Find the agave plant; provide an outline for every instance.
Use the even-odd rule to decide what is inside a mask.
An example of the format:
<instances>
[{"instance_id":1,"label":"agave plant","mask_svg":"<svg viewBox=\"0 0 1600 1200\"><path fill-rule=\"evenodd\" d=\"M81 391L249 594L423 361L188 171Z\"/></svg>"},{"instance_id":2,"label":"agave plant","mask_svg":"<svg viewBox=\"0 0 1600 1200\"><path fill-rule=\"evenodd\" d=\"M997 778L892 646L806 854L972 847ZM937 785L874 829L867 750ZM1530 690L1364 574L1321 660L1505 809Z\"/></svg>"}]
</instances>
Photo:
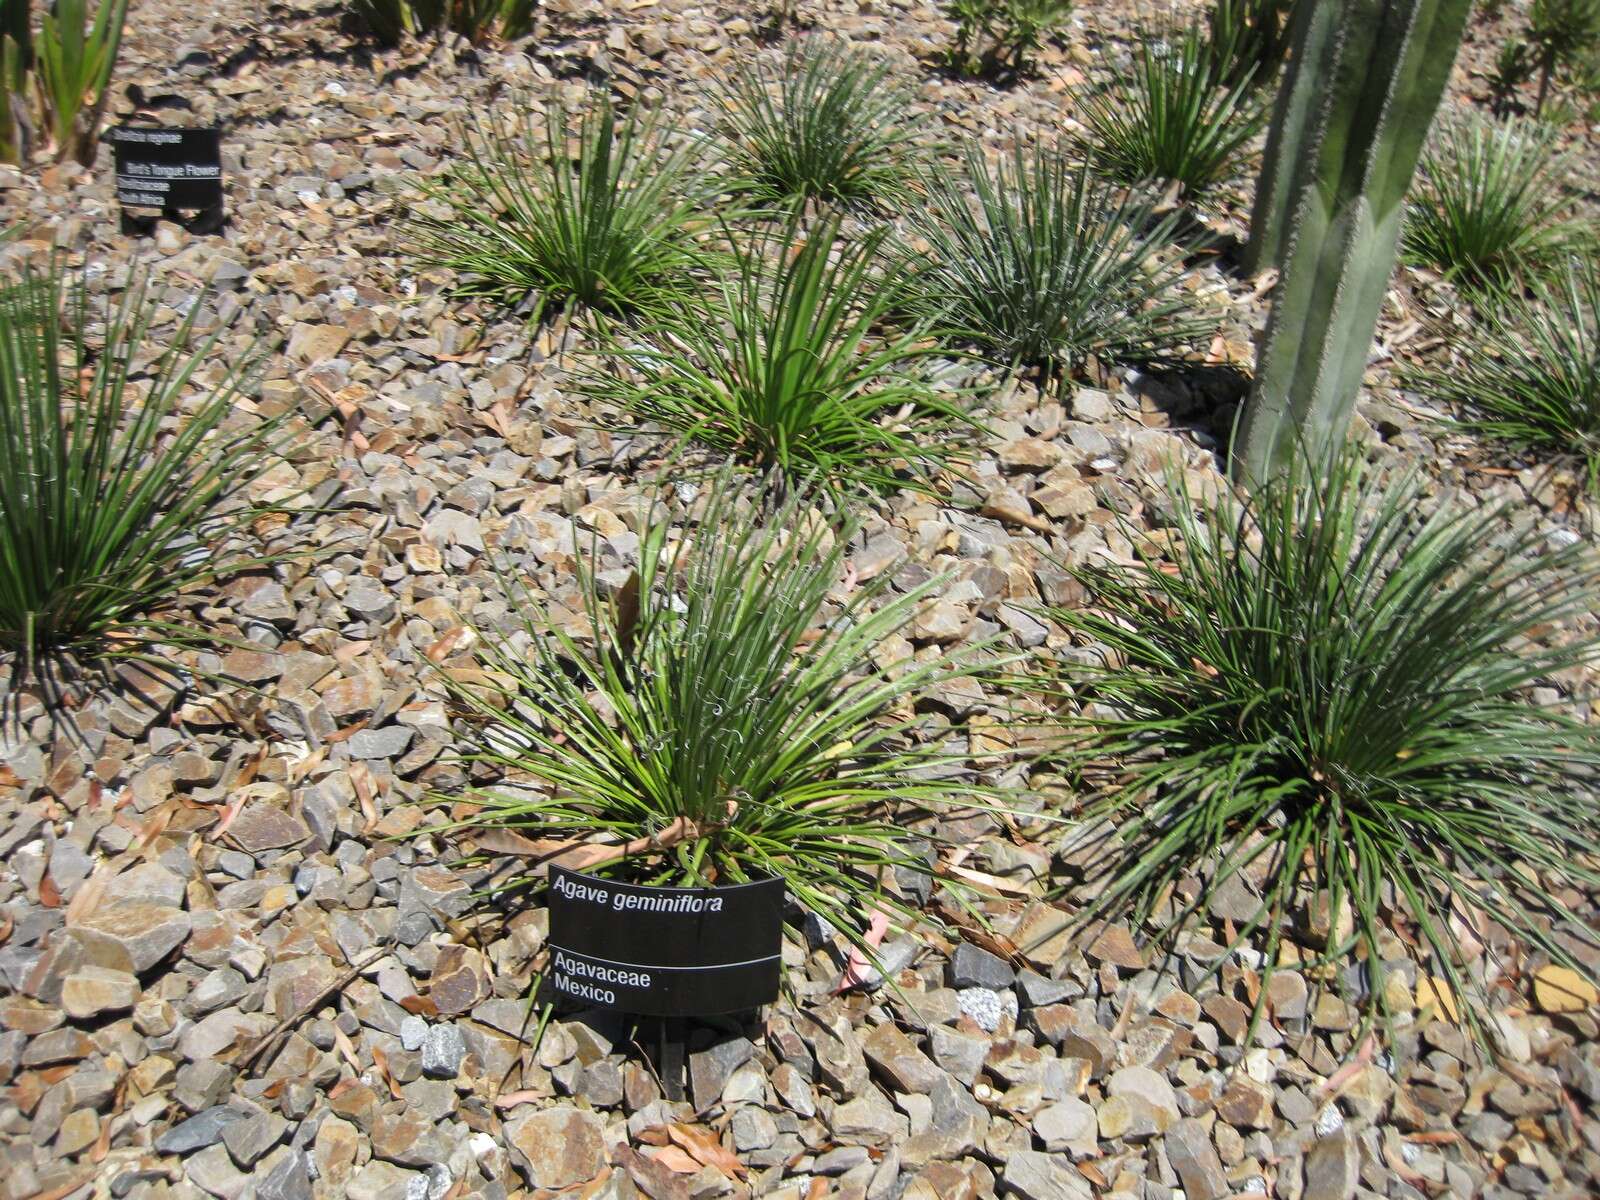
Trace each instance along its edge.
<instances>
[{"instance_id":1,"label":"agave plant","mask_svg":"<svg viewBox=\"0 0 1600 1200\"><path fill-rule=\"evenodd\" d=\"M1064 26L1074 6L1073 0L950 0L946 6L956 25L955 43L949 53L949 62L954 69L965 74L990 74L1002 71L1019 74L1029 66L1029 61L1044 39Z\"/></svg>"},{"instance_id":2,"label":"agave plant","mask_svg":"<svg viewBox=\"0 0 1600 1200\"><path fill-rule=\"evenodd\" d=\"M531 31L537 6L535 0L350 0L351 9L381 41L388 45L398 45L405 37L436 36L448 31L477 44L494 35L509 40L524 36Z\"/></svg>"},{"instance_id":3,"label":"agave plant","mask_svg":"<svg viewBox=\"0 0 1600 1200\"><path fill-rule=\"evenodd\" d=\"M553 306L583 305L613 313L634 311L687 286L702 261L697 235L702 207L716 191L703 162L703 143L677 133L660 115L640 119L634 110L618 122L609 98L602 93L578 110L554 105L540 129L532 106L523 103L507 121L493 117L461 127L462 161L441 175L420 180L404 233L410 249L425 261L458 271L461 291L516 307L536 322Z\"/></svg>"},{"instance_id":4,"label":"agave plant","mask_svg":"<svg viewBox=\"0 0 1600 1200\"><path fill-rule=\"evenodd\" d=\"M1300 458L1261 482L1247 501L1203 505L1175 484L1174 562L1145 549L1134 566L1092 565L1082 572L1091 608L1053 613L1099 651L1102 665L1069 673L1077 711L1069 760L1098 791L1084 814L1089 825L1109 820L1116 834L1095 868L1109 883L1090 904L1088 918L1127 913L1144 922L1164 904L1157 937L1172 938L1225 887L1251 886L1260 900L1237 939L1262 935L1269 977L1288 938L1313 948L1313 908L1334 917L1320 954L1306 948L1304 961L1338 964L1357 951L1374 1015L1387 1013L1385 947L1400 930L1430 956L1455 996L1482 995L1451 929L1457 912L1499 923L1534 951L1583 972L1573 947L1600 944L1600 936L1560 899L1563 888L1600 885L1596 732L1560 711L1533 704L1528 689L1600 651L1591 634L1564 641L1550 633L1592 612L1600 570L1586 546L1555 544L1543 529L1508 522L1504 510L1430 505L1418 476L1385 482L1349 451L1313 471Z\"/></svg>"},{"instance_id":5,"label":"agave plant","mask_svg":"<svg viewBox=\"0 0 1600 1200\"><path fill-rule=\"evenodd\" d=\"M888 80L888 65L842 43L813 37L796 41L778 72L757 60L738 69L717 99L729 140L731 165L736 185L759 202L784 204L814 201L868 206L902 196L917 127L906 117L907 92Z\"/></svg>"},{"instance_id":6,"label":"agave plant","mask_svg":"<svg viewBox=\"0 0 1600 1200\"><path fill-rule=\"evenodd\" d=\"M149 657L160 644L194 645L214 640L206 630L183 623L172 607L176 597L263 561L250 527L274 509L251 500L250 487L275 461L276 423L233 421L249 364L234 364L193 408L184 403L221 331L196 338L202 304L157 339L157 304L136 285L119 301L96 302L56 264L47 271L29 270L0 290L0 649L19 662L22 676L60 681L96 664Z\"/></svg>"},{"instance_id":7,"label":"agave plant","mask_svg":"<svg viewBox=\"0 0 1600 1200\"><path fill-rule=\"evenodd\" d=\"M1290 42L1289 25L1295 0L1215 0L1207 16L1208 35L1206 47L1214 62L1220 81L1230 87L1247 81L1255 87L1263 87L1273 79L1288 53Z\"/></svg>"},{"instance_id":8,"label":"agave plant","mask_svg":"<svg viewBox=\"0 0 1600 1200\"><path fill-rule=\"evenodd\" d=\"M1543 110L1553 77L1558 70L1580 68L1600 50L1600 0L1534 0L1529 13L1528 39L1533 65L1540 75L1535 108L1536 114Z\"/></svg>"},{"instance_id":9,"label":"agave plant","mask_svg":"<svg viewBox=\"0 0 1600 1200\"><path fill-rule=\"evenodd\" d=\"M884 491L903 486L930 491L938 468L961 455L979 429L965 394L934 379L928 367L937 350L917 324L896 331L884 324L902 305L903 281L884 274L876 260L887 233L881 229L845 243L836 217L806 230L794 219L782 231L756 235L735 249L733 270L711 282L701 295L676 299L653 310L638 332L613 336L606 351L607 369L588 372L585 389L646 421L795 480L816 475L827 488Z\"/></svg>"},{"instance_id":10,"label":"agave plant","mask_svg":"<svg viewBox=\"0 0 1600 1200\"><path fill-rule=\"evenodd\" d=\"M1566 160L1555 151L1556 131L1525 120L1493 121L1474 114L1442 122L1422 154L1420 185L1412 195L1401 248L1412 261L1437 268L1448 277L1472 286L1520 285L1539 276L1592 239L1579 222L1567 215L1571 206L1561 187Z\"/></svg>"},{"instance_id":11,"label":"agave plant","mask_svg":"<svg viewBox=\"0 0 1600 1200\"><path fill-rule=\"evenodd\" d=\"M29 0L6 0L0 22L0 161L19 163L26 158L35 117L46 136L43 149L59 160L70 157L84 165L91 165L97 147L100 125L126 19L128 0L102 0L90 23L87 0L56 0L42 14L37 38L32 28Z\"/></svg>"},{"instance_id":12,"label":"agave plant","mask_svg":"<svg viewBox=\"0 0 1600 1200\"><path fill-rule=\"evenodd\" d=\"M1086 165L1075 165L1057 148L1020 149L991 170L976 147L968 147L965 176L934 170L923 175L924 198L907 217L910 236L901 249L907 260L914 306L950 336L970 340L996 361L1070 372L1092 354L1123 361L1152 361L1173 353L1209 328L1190 314L1177 285L1183 263L1171 250L1179 218L1175 212L1157 217L1150 206L1096 179Z\"/></svg>"},{"instance_id":13,"label":"agave plant","mask_svg":"<svg viewBox=\"0 0 1600 1200\"><path fill-rule=\"evenodd\" d=\"M1600 266L1573 260L1554 285L1539 285L1532 296L1507 295L1485 312L1461 356L1450 368L1414 372L1407 382L1458 407L1462 426L1521 451L1561 461L1575 459L1583 465L1590 493L1600 494Z\"/></svg>"},{"instance_id":14,"label":"agave plant","mask_svg":"<svg viewBox=\"0 0 1600 1200\"><path fill-rule=\"evenodd\" d=\"M901 663L887 674L876 664L881 645L910 621L932 585L891 595L884 575L852 590L841 581L855 521L822 512L823 494L785 483L781 502L771 487L748 493L726 469L714 479L693 527L679 531L665 506L658 506L641 535L637 571L607 599L593 562L580 562L577 580L594 640L590 646L548 623L527 603L511 636L486 635L477 661L498 687L451 683L472 762L516 785L473 788L462 798L478 810L464 824L521 830L555 861L643 883L704 887L778 876L796 900L860 941L864 914L900 905L880 884L893 867L926 868L905 850L899 822L926 806L973 802L972 787L946 768L965 755L916 737L910 703L929 686L982 671L980 652ZM843 585L848 597L829 602Z\"/></svg>"},{"instance_id":15,"label":"agave plant","mask_svg":"<svg viewBox=\"0 0 1600 1200\"><path fill-rule=\"evenodd\" d=\"M1147 40L1137 49L1131 71L1086 98L1082 118L1090 133L1090 149L1095 165L1116 180L1129 183L1153 180L1176 185L1189 197L1199 197L1232 174L1246 146L1265 126L1268 111L1258 89L1252 88L1252 73L1230 83L1236 65L1219 61L1198 25L1163 40Z\"/></svg>"}]
</instances>

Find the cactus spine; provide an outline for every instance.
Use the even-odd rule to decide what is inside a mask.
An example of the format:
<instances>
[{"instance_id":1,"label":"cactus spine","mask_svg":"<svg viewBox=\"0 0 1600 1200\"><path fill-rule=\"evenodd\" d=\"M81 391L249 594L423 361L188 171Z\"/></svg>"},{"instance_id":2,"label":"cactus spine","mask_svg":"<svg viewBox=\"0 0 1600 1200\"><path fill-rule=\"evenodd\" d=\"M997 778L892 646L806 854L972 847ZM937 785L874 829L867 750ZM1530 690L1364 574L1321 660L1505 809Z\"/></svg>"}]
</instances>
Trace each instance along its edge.
<instances>
[{"instance_id":1,"label":"cactus spine","mask_svg":"<svg viewBox=\"0 0 1600 1200\"><path fill-rule=\"evenodd\" d=\"M1258 359L1254 388L1232 446L1235 473L1247 481L1262 480L1300 446L1316 452L1338 438L1348 425L1395 254L1407 191L1424 139L1450 72L1470 7L1470 0L1302 0L1295 6L1293 51L1276 107L1252 219L1250 266L1282 270Z\"/></svg>"}]
</instances>

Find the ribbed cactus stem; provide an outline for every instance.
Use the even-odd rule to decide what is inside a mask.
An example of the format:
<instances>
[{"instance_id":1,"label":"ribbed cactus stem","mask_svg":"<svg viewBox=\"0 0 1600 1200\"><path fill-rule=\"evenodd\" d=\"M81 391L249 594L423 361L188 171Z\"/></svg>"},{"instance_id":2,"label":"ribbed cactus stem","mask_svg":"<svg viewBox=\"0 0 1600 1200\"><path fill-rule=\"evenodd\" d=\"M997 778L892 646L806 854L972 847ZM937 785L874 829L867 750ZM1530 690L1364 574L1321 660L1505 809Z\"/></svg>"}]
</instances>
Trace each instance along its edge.
<instances>
[{"instance_id":1,"label":"ribbed cactus stem","mask_svg":"<svg viewBox=\"0 0 1600 1200\"><path fill-rule=\"evenodd\" d=\"M1252 221L1250 264L1282 270L1258 358L1255 384L1233 444L1234 473L1247 481L1261 480L1298 448L1319 452L1347 429L1395 256L1408 186L1460 43L1471 0L1302 0L1296 7L1293 52L1277 103Z\"/></svg>"}]
</instances>

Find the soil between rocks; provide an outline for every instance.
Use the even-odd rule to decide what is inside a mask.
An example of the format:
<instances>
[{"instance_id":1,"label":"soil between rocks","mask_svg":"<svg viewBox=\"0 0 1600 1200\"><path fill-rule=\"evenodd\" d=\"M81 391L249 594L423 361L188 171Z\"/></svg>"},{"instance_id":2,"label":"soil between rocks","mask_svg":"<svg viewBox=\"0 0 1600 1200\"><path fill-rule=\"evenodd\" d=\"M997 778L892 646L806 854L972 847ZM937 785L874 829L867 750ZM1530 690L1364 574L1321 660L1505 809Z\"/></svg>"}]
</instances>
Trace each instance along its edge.
<instances>
[{"instance_id":1,"label":"soil between rocks","mask_svg":"<svg viewBox=\"0 0 1600 1200\"><path fill-rule=\"evenodd\" d=\"M412 835L427 813L413 803L465 783L428 653L465 652L458 626L503 627L510 611L490 556L513 557L535 597L571 612L573 555L595 534L605 566L627 565L664 450L658 439L618 434L568 384L572 329L536 328L449 297L446 273L420 270L397 251L392 221L408 174L436 170L458 145L451 122L516 94L582 90L591 81L705 123L707 87L736 60L771 53L763 11L666 1L550 4L533 39L511 48L373 47L341 24L339 4L134 3L113 114L223 126L230 224L211 238L164 223L145 239L120 235L106 147L94 169L0 170L0 223L24 226L10 257L62 245L113 288L146 268L173 324L194 302L239 321L216 349L215 373L257 339L267 347L258 413L295 412L296 449L262 485L307 510L276 537L324 554L193 598L191 614L249 644L198 664L255 689L98 697L77 708L68 737L25 697L0 778L0 1196L483 1198L560 1193L578 1196L1124 1197L1579 1196L1600 1188L1600 1025L1516 954L1496 963L1502 1052L1487 1058L1446 1020L1425 976L1403 990L1415 1020L1379 1054L1354 1045L1349 1007L1290 970L1273 980L1272 1023L1243 1051L1250 951L1203 979L1221 949L1198 931L1171 963L1151 963L1126 928L1068 940L1064 907L1042 897L1086 872L1059 852L1058 827L960 812L920 821L1005 885L987 906L995 930L1030 948L1014 959L924 929L890 937L883 952L895 979L837 994L844 943L813 921L784 952L793 995L754 1020L694 1027L685 1102L664 1100L649 1050L619 1020L594 1013L554 1022L534 1050L523 997L546 931L543 910L483 911L449 841ZM1030 606L1071 596L1057 563L1131 554L1124 526L1159 528L1167 463L1199 491L1219 487L1218 461L1267 290L1208 255L1184 283L1220 330L1193 368L1157 377L1110 369L1045 396L1024 382L992 396L994 437L944 503L903 497L865 514L856 572L954 570L952 582L909 632L919 654L996 634L1035 653L1066 652L1069 639ZM933 5L804 3L799 26L881 47L916 92L931 135L998 149L1073 132L1074 93L1127 55L1136 20L1128 5L1083 4L1031 77L1006 86L951 78L934 66L952 28ZM1399 360L1448 361L1469 310L1445 284L1398 269L1379 331L1355 434L1396 465L1418 463L1455 495L1512 502L1554 527L1589 536L1577 479L1431 430L1429 401L1393 386ZM937 697L928 736L986 738L992 696ZM1471 103L1503 26L1476 24L1446 103ZM1219 235L1243 236L1250 186L1246 172L1205 213ZM1017 764L988 777L1065 809L1071 798ZM1587 717L1594 679L1583 674L1551 694Z\"/></svg>"}]
</instances>

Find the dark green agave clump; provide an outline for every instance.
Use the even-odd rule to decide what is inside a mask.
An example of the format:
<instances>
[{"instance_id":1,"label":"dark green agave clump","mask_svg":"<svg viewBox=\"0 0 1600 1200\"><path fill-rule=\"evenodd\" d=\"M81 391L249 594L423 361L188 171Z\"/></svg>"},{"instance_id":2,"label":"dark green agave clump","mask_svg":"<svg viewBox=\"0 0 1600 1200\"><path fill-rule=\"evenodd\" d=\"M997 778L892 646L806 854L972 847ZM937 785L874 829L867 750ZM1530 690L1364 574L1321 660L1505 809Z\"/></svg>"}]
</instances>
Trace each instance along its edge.
<instances>
[{"instance_id":1,"label":"dark green agave clump","mask_svg":"<svg viewBox=\"0 0 1600 1200\"><path fill-rule=\"evenodd\" d=\"M1073 746L1066 759L1095 789L1085 829L1107 820L1116 831L1094 868L1108 882L1089 914L1160 918L1156 936L1167 943L1222 890L1247 879L1260 902L1237 936L1264 941L1267 975L1279 961L1285 937L1310 946L1315 911L1334 927L1320 955L1331 964L1358 960L1371 1015L1385 1013L1385 972L1404 931L1458 996L1481 995L1481 981L1450 928L1453 912L1486 918L1553 960L1584 972L1579 947L1600 945L1600 933L1558 899L1566 889L1600 885L1600 798L1596 731L1561 710L1534 705L1529 690L1600 653L1592 626L1600 569L1587 546L1556 544L1545 530L1522 523L1508 531L1504 511L1435 505L1417 478L1382 481L1350 453L1314 471L1300 462L1259 486L1247 500L1201 504L1180 487L1175 493L1175 552L1170 564L1144 552L1135 566L1095 565L1082 571L1090 607L1054 613L1101 653L1101 665L1065 671Z\"/></svg>"}]
</instances>

